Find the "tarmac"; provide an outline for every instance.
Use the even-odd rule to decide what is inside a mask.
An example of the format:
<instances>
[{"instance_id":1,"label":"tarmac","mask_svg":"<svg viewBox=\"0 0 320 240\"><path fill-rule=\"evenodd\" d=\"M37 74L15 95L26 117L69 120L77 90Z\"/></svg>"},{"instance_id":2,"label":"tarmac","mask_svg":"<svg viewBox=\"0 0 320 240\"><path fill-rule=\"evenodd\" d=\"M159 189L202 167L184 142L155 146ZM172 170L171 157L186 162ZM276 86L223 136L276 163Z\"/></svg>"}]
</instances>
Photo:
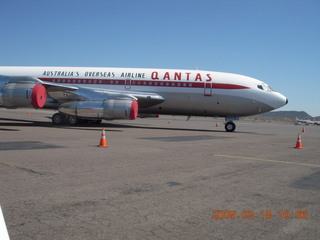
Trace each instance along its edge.
<instances>
[{"instance_id":1,"label":"tarmac","mask_svg":"<svg viewBox=\"0 0 320 240\"><path fill-rule=\"evenodd\" d=\"M102 125L53 126L50 119L53 111L29 110L12 110L0 109L0 203L7 227L10 239L195 239L320 239L320 126L305 126L306 132L302 133L303 126L297 126L291 123L246 121L237 121L237 130L232 133L224 132L223 119L203 118L192 118L186 122L186 117L164 116L154 119L149 118L132 121L103 121ZM98 148L102 127L106 129L108 148ZM301 134L303 149L295 149L298 133Z\"/></svg>"}]
</instances>

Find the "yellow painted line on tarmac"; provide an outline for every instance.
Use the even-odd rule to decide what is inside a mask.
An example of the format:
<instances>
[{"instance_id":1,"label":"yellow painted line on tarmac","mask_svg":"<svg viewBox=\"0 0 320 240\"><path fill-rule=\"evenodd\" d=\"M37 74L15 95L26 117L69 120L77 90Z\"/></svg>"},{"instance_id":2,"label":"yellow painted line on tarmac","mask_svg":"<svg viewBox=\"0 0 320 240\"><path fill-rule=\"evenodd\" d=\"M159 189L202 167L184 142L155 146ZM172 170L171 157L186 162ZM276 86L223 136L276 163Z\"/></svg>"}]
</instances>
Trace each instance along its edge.
<instances>
[{"instance_id":1,"label":"yellow painted line on tarmac","mask_svg":"<svg viewBox=\"0 0 320 240\"><path fill-rule=\"evenodd\" d=\"M275 163L289 164L294 165L306 166L315 167L320 167L320 165L316 164L301 163L297 162L292 162L276 160L266 159L257 158L245 157L238 156L224 155L215 154L214 156L227 158L240 159L256 161L272 162Z\"/></svg>"},{"instance_id":2,"label":"yellow painted line on tarmac","mask_svg":"<svg viewBox=\"0 0 320 240\"><path fill-rule=\"evenodd\" d=\"M0 161L0 164L10 167L22 169L26 169L25 168L12 164L7 163Z\"/></svg>"}]
</instances>

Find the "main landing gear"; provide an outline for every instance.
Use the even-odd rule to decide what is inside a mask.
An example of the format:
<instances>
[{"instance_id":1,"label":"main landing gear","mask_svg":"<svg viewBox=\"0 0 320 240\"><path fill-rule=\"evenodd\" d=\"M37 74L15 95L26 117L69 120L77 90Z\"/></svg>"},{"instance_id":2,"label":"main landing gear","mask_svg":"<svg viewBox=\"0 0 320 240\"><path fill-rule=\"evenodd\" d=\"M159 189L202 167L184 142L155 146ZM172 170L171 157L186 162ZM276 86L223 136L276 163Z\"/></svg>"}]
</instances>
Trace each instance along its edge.
<instances>
[{"instance_id":1,"label":"main landing gear","mask_svg":"<svg viewBox=\"0 0 320 240\"><path fill-rule=\"evenodd\" d=\"M52 123L55 125L77 125L82 123L86 123L98 125L101 124L102 120L100 119L92 119L90 120L77 118L76 116L69 115L61 113L55 113L52 117Z\"/></svg>"},{"instance_id":2,"label":"main landing gear","mask_svg":"<svg viewBox=\"0 0 320 240\"><path fill-rule=\"evenodd\" d=\"M59 113L55 113L52 117L52 123L56 125L61 125L67 122L66 121L67 116L63 114Z\"/></svg>"}]
</instances>

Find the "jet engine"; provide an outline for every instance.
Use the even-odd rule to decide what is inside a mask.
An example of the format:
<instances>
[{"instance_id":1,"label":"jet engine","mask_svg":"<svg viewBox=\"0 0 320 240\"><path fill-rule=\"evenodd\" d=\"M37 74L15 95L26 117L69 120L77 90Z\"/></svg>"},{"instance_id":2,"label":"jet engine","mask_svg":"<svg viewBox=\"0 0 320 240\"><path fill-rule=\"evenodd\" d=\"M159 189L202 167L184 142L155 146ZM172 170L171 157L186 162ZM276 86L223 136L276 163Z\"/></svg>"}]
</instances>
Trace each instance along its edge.
<instances>
[{"instance_id":1,"label":"jet engine","mask_svg":"<svg viewBox=\"0 0 320 240\"><path fill-rule=\"evenodd\" d=\"M3 106L7 108L26 108L30 107L37 108L41 108L45 105L46 101L46 90L43 85L32 82L10 82L0 86L0 106Z\"/></svg>"},{"instance_id":2,"label":"jet engine","mask_svg":"<svg viewBox=\"0 0 320 240\"><path fill-rule=\"evenodd\" d=\"M68 102L61 105L58 110L62 113L74 116L81 118L90 119L105 119L109 120L118 119L128 119L133 120L137 118L138 114L138 101L131 99L109 99L102 101L86 101Z\"/></svg>"}]
</instances>

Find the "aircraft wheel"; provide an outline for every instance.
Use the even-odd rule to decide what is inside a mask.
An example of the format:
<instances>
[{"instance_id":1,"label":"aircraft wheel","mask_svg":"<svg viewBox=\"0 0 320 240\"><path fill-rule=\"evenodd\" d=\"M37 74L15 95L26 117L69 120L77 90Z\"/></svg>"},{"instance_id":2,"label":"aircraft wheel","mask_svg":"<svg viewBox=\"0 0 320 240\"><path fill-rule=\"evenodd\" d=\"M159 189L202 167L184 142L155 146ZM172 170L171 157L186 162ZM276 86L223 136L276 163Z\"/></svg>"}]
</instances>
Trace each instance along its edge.
<instances>
[{"instance_id":1,"label":"aircraft wheel","mask_svg":"<svg viewBox=\"0 0 320 240\"><path fill-rule=\"evenodd\" d=\"M71 125L76 125L78 122L78 118L74 116L69 116L67 120L68 124Z\"/></svg>"},{"instance_id":2,"label":"aircraft wheel","mask_svg":"<svg viewBox=\"0 0 320 240\"><path fill-rule=\"evenodd\" d=\"M90 120L91 123L97 125L101 124L102 120L98 119L94 120Z\"/></svg>"},{"instance_id":3,"label":"aircraft wheel","mask_svg":"<svg viewBox=\"0 0 320 240\"><path fill-rule=\"evenodd\" d=\"M225 125L225 129L227 132L231 132L235 131L236 127L236 125L232 122L227 122Z\"/></svg>"},{"instance_id":4,"label":"aircraft wheel","mask_svg":"<svg viewBox=\"0 0 320 240\"><path fill-rule=\"evenodd\" d=\"M55 113L52 117L52 123L58 125L60 125L64 123L65 121L65 116L63 114L59 113Z\"/></svg>"}]
</instances>

